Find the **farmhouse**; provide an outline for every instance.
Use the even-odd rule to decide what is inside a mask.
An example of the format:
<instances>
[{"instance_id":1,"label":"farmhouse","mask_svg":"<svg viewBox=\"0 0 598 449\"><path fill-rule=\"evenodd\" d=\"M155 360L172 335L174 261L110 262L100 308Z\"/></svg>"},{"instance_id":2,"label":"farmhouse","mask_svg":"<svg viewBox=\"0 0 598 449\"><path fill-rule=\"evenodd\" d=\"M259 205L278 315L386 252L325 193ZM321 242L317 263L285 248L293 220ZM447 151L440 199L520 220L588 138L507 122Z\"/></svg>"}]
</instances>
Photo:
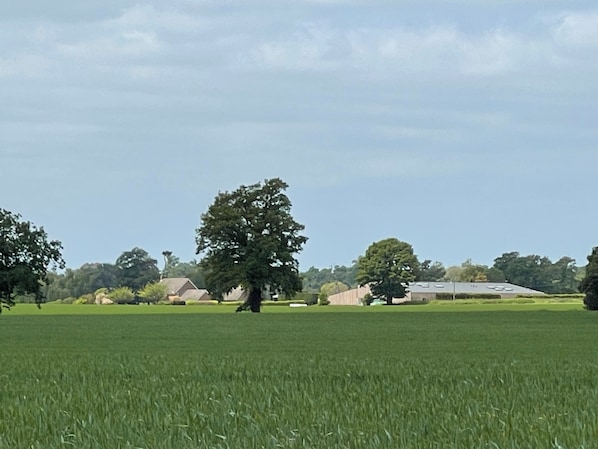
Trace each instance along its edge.
<instances>
[{"instance_id":1,"label":"farmhouse","mask_svg":"<svg viewBox=\"0 0 598 449\"><path fill-rule=\"evenodd\" d=\"M504 282L495 283L481 282L416 282L409 284L407 296L403 298L396 298L392 301L398 304L403 302L416 301L422 301L441 298L448 299L457 298L464 295L486 297L490 294L500 296L501 299L512 298L519 296L541 296L546 295L542 292ZM340 293L329 296L330 305L361 305L363 297L370 292L369 286L363 286Z\"/></svg>"},{"instance_id":2,"label":"farmhouse","mask_svg":"<svg viewBox=\"0 0 598 449\"><path fill-rule=\"evenodd\" d=\"M178 299L185 301L194 300L208 300L212 299L207 290L198 288L189 278L164 278L159 282L167 286L167 295L169 300Z\"/></svg>"}]
</instances>

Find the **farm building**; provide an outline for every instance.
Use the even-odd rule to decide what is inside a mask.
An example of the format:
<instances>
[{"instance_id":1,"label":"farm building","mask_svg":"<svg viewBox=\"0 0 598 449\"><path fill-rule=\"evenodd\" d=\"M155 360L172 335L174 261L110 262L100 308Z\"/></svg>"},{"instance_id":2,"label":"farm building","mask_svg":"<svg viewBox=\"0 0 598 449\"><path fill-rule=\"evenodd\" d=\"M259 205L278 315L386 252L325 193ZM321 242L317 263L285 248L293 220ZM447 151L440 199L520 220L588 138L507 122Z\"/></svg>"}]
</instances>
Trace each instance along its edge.
<instances>
[{"instance_id":1,"label":"farm building","mask_svg":"<svg viewBox=\"0 0 598 449\"><path fill-rule=\"evenodd\" d=\"M178 299L185 301L192 300L208 300L212 299L207 290L198 288L189 278L164 278L159 282L167 286L167 295L169 300Z\"/></svg>"},{"instance_id":2,"label":"farm building","mask_svg":"<svg viewBox=\"0 0 598 449\"><path fill-rule=\"evenodd\" d=\"M501 299L512 298L519 296L541 296L546 295L542 292L508 283L502 282L498 283L478 282L417 282L409 284L407 296L403 298L397 298L392 301L397 303L412 301L421 301L442 298L447 298L458 297L464 295L474 296L499 295ZM363 297L370 292L369 286L363 286L340 293L329 296L330 305L361 305Z\"/></svg>"}]
</instances>

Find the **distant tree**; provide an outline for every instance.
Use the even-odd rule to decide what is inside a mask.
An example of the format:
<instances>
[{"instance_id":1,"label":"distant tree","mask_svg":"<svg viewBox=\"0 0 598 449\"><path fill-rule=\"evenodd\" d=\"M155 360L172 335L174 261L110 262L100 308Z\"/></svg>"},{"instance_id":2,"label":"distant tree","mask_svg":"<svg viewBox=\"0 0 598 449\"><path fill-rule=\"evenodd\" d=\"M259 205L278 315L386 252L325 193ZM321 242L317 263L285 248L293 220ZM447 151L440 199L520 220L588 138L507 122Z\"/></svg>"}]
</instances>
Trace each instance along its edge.
<instances>
[{"instance_id":1,"label":"distant tree","mask_svg":"<svg viewBox=\"0 0 598 449\"><path fill-rule=\"evenodd\" d=\"M353 265L349 266L339 265L334 265L332 272L333 281L337 281L342 283L350 287L355 287L357 284L356 280L357 268L357 261L354 261Z\"/></svg>"},{"instance_id":2,"label":"distant tree","mask_svg":"<svg viewBox=\"0 0 598 449\"><path fill-rule=\"evenodd\" d=\"M64 261L61 254L62 247L60 242L56 240L49 241L47 234L43 228L38 228L28 221L22 221L20 215L0 208L0 314L3 308L9 308L14 305L14 298L16 294L24 295L29 294L33 295L38 306L43 302L43 296L44 282L47 282L47 271L50 266L64 268Z\"/></svg>"},{"instance_id":3,"label":"distant tree","mask_svg":"<svg viewBox=\"0 0 598 449\"><path fill-rule=\"evenodd\" d=\"M460 270L458 281L463 282L488 282L488 272L489 268L485 265L475 264L468 258L461 266L461 272Z\"/></svg>"},{"instance_id":4,"label":"distant tree","mask_svg":"<svg viewBox=\"0 0 598 449\"><path fill-rule=\"evenodd\" d=\"M578 285L578 290L582 280L586 277L586 267L584 266L578 268L576 273L575 280L577 281Z\"/></svg>"},{"instance_id":5,"label":"distant tree","mask_svg":"<svg viewBox=\"0 0 598 449\"><path fill-rule=\"evenodd\" d=\"M563 257L553 264L549 258L536 255L521 256L518 252L506 253L495 259L493 267L501 271L509 282L514 284L549 293L571 293L577 291L576 286L577 282L576 278L578 269L575 265L575 260L568 257Z\"/></svg>"},{"instance_id":6,"label":"distant tree","mask_svg":"<svg viewBox=\"0 0 598 449\"><path fill-rule=\"evenodd\" d=\"M92 293L100 288L112 288L116 287L118 282L117 275L117 271L115 265L104 263L87 263L76 269L66 269L63 274L56 275L54 281L48 289L48 299L52 300L57 299L62 299L68 297L79 297L86 294Z\"/></svg>"},{"instance_id":7,"label":"distant tree","mask_svg":"<svg viewBox=\"0 0 598 449\"><path fill-rule=\"evenodd\" d=\"M142 300L148 304L152 303L156 303L165 300L167 296L168 290L166 285L162 283L148 283L140 290L138 295Z\"/></svg>"},{"instance_id":8,"label":"distant tree","mask_svg":"<svg viewBox=\"0 0 598 449\"><path fill-rule=\"evenodd\" d=\"M306 271L299 274L302 280L303 291L312 292L318 292L321 286L325 282L321 282L321 270L315 267L316 266L312 266ZM327 282L332 279L327 279L326 282Z\"/></svg>"},{"instance_id":9,"label":"distant tree","mask_svg":"<svg viewBox=\"0 0 598 449\"><path fill-rule=\"evenodd\" d=\"M135 246L132 250L123 252L117 259L115 264L117 271L118 286L125 286L130 288L134 291L139 291L142 287L151 282L155 282L159 280L160 274L157 264L157 260L154 259L144 250Z\"/></svg>"},{"instance_id":10,"label":"distant tree","mask_svg":"<svg viewBox=\"0 0 598 449\"><path fill-rule=\"evenodd\" d=\"M357 282L361 285L369 285L373 296L379 298L384 298L388 306L392 304L392 299L404 297L408 290L408 284L415 280L419 263L411 245L394 238L389 238L374 243L367 249L365 255L358 259Z\"/></svg>"},{"instance_id":11,"label":"distant tree","mask_svg":"<svg viewBox=\"0 0 598 449\"><path fill-rule=\"evenodd\" d=\"M63 284L64 278L64 273L58 273L55 271L48 271L46 277L48 282L44 282L45 286L45 290L44 294L47 301L53 301L58 299L62 299L75 296L69 293L71 292L65 288Z\"/></svg>"},{"instance_id":12,"label":"distant tree","mask_svg":"<svg viewBox=\"0 0 598 449\"><path fill-rule=\"evenodd\" d=\"M446 270L443 280L444 280L452 282L457 282L460 280L461 276L462 269L460 266L452 265L454 266L449 266Z\"/></svg>"},{"instance_id":13,"label":"distant tree","mask_svg":"<svg viewBox=\"0 0 598 449\"><path fill-rule=\"evenodd\" d=\"M569 257L565 256L552 264L551 273L551 280L550 293L562 293L569 294L579 292L579 282L577 279L579 269L576 265L576 260Z\"/></svg>"},{"instance_id":14,"label":"distant tree","mask_svg":"<svg viewBox=\"0 0 598 449\"><path fill-rule=\"evenodd\" d=\"M421 262L415 273L417 281L424 281L433 282L440 281L445 277L446 271L442 263L437 261L433 263L428 259Z\"/></svg>"},{"instance_id":15,"label":"distant tree","mask_svg":"<svg viewBox=\"0 0 598 449\"><path fill-rule=\"evenodd\" d=\"M310 292L318 292L323 284L338 281L351 287L357 285L356 280L357 265L356 262L351 266L336 265L330 268L319 269L312 266L306 271L300 274L303 284L303 290Z\"/></svg>"},{"instance_id":16,"label":"distant tree","mask_svg":"<svg viewBox=\"0 0 598 449\"><path fill-rule=\"evenodd\" d=\"M588 263L585 268L585 277L581 283L580 289L585 294L584 301L585 308L588 310L598 310L598 247L594 247L591 254L587 257Z\"/></svg>"},{"instance_id":17,"label":"distant tree","mask_svg":"<svg viewBox=\"0 0 598 449\"><path fill-rule=\"evenodd\" d=\"M493 266L493 267L488 267L486 273L488 282L499 283L506 282L506 278L503 272Z\"/></svg>"},{"instance_id":18,"label":"distant tree","mask_svg":"<svg viewBox=\"0 0 598 449\"><path fill-rule=\"evenodd\" d=\"M174 277L169 274L168 271L170 267L175 265L179 263L180 262L178 257L173 255L172 251L166 250L165 249L162 253L164 260L164 265L163 269L161 273L162 277Z\"/></svg>"},{"instance_id":19,"label":"distant tree","mask_svg":"<svg viewBox=\"0 0 598 449\"><path fill-rule=\"evenodd\" d=\"M263 293L268 290L274 293L282 293L289 297L302 288L297 261L293 256L300 251L307 240L301 233L305 227L295 221L291 214L291 202L284 192L289 186L280 179L276 178L252 185L239 187L236 191L219 193L214 202L202 216L202 226L196 230L197 254L205 254L201 264L205 271L207 286L211 293L218 297L239 286L248 291L248 298L241 309L249 308L253 312L260 312Z\"/></svg>"},{"instance_id":20,"label":"distant tree","mask_svg":"<svg viewBox=\"0 0 598 449\"><path fill-rule=\"evenodd\" d=\"M177 256L171 255L168 262L164 275L164 277L174 278L177 277L184 277L189 279L199 288L206 288L206 283L202 267L195 259L188 262L181 262Z\"/></svg>"},{"instance_id":21,"label":"distant tree","mask_svg":"<svg viewBox=\"0 0 598 449\"><path fill-rule=\"evenodd\" d=\"M488 266L479 264L474 264L471 259L468 259L459 266L451 266L447 268L444 277L443 275L443 280L453 282L501 282L505 279L501 280L502 274L497 270L491 270Z\"/></svg>"}]
</instances>

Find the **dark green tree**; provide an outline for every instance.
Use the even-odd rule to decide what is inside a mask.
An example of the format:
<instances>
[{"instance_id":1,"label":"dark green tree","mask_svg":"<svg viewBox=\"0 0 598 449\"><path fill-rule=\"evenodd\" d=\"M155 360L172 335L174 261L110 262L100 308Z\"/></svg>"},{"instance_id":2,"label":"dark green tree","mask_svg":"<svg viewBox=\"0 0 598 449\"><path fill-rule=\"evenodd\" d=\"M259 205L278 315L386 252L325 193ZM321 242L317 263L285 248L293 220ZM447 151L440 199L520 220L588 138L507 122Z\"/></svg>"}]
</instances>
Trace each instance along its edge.
<instances>
[{"instance_id":1,"label":"dark green tree","mask_svg":"<svg viewBox=\"0 0 598 449\"><path fill-rule=\"evenodd\" d=\"M408 290L408 283L416 280L416 273L419 267L419 263L411 245L394 238L389 238L374 243L368 247L364 256L358 259L357 281L361 286L369 284L373 297L385 299L387 305L392 305L392 298L401 298L405 296Z\"/></svg>"},{"instance_id":2,"label":"dark green tree","mask_svg":"<svg viewBox=\"0 0 598 449\"><path fill-rule=\"evenodd\" d=\"M149 283L158 281L160 277L159 269L157 264L157 260L154 259L144 250L135 246L132 250L123 252L118 258L115 263L117 275L117 285L127 287L136 292Z\"/></svg>"},{"instance_id":3,"label":"dark green tree","mask_svg":"<svg viewBox=\"0 0 598 449\"><path fill-rule=\"evenodd\" d=\"M253 312L260 312L262 296L267 290L273 293L281 293L288 297L301 290L302 285L298 269L298 263L293 254L300 252L308 238L300 234L304 226L295 221L291 214L291 202L284 192L288 186L282 179L275 178L253 185L239 187L236 191L219 193L206 213L201 216L202 224L196 231L197 254L204 254L201 265L204 269L207 288L217 298L239 286L248 291L248 298L241 309L249 309Z\"/></svg>"},{"instance_id":4,"label":"dark green tree","mask_svg":"<svg viewBox=\"0 0 598 449\"><path fill-rule=\"evenodd\" d=\"M437 261L432 263L432 260L427 259L420 263L415 273L417 281L426 281L433 282L440 281L445 277L446 271L442 263Z\"/></svg>"},{"instance_id":5,"label":"dark green tree","mask_svg":"<svg viewBox=\"0 0 598 449\"><path fill-rule=\"evenodd\" d=\"M570 294L579 292L579 282L577 279L577 275L579 270L576 265L576 261L568 256L564 256L552 264L550 275L551 284L549 293L559 293Z\"/></svg>"},{"instance_id":6,"label":"dark green tree","mask_svg":"<svg viewBox=\"0 0 598 449\"><path fill-rule=\"evenodd\" d=\"M21 216L0 208L0 314L3 308L9 308L14 305L14 295L32 294L38 306L43 302L43 293L47 279L47 271L50 266L64 268L64 261L61 254L62 247L61 242L54 240L49 241L47 234L42 227L38 228L29 222L21 220Z\"/></svg>"},{"instance_id":7,"label":"dark green tree","mask_svg":"<svg viewBox=\"0 0 598 449\"><path fill-rule=\"evenodd\" d=\"M508 282L548 293L572 293L576 291L576 278L578 269L575 264L575 260L568 257L563 257L553 264L549 258L536 255L521 256L518 252L510 252L502 255L494 260L494 268L501 271Z\"/></svg>"},{"instance_id":8,"label":"dark green tree","mask_svg":"<svg viewBox=\"0 0 598 449\"><path fill-rule=\"evenodd\" d=\"M580 290L585 294L584 301L585 308L588 310L598 310L598 247L594 247L591 254L587 257L588 263L585 268L585 278L581 281Z\"/></svg>"},{"instance_id":9,"label":"dark green tree","mask_svg":"<svg viewBox=\"0 0 598 449\"><path fill-rule=\"evenodd\" d=\"M48 290L48 299L63 299L67 297L79 297L86 294L92 293L101 288L106 288L110 289L117 286L117 271L115 265L104 263L86 263L76 270L66 269L64 273L57 276L55 280Z\"/></svg>"}]
</instances>

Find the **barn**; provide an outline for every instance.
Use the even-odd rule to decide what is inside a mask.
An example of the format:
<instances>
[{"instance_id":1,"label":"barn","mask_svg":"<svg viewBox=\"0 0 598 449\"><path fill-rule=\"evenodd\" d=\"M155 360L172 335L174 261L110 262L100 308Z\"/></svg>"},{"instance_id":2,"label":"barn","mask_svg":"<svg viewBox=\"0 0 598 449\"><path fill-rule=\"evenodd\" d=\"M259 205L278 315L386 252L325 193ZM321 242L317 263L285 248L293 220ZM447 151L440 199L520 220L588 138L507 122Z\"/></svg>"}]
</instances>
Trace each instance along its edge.
<instances>
[{"instance_id":1,"label":"barn","mask_svg":"<svg viewBox=\"0 0 598 449\"><path fill-rule=\"evenodd\" d=\"M546 295L542 292L505 282L492 283L484 282L415 282L409 284L407 296L403 298L397 298L392 301L398 303L413 301L422 301L436 299L451 299L466 295L472 297L488 297L488 295L498 296L502 299L513 298L520 296L542 296ZM361 305L363 297L370 292L369 286L362 286L357 288L329 296L330 305Z\"/></svg>"}]
</instances>

